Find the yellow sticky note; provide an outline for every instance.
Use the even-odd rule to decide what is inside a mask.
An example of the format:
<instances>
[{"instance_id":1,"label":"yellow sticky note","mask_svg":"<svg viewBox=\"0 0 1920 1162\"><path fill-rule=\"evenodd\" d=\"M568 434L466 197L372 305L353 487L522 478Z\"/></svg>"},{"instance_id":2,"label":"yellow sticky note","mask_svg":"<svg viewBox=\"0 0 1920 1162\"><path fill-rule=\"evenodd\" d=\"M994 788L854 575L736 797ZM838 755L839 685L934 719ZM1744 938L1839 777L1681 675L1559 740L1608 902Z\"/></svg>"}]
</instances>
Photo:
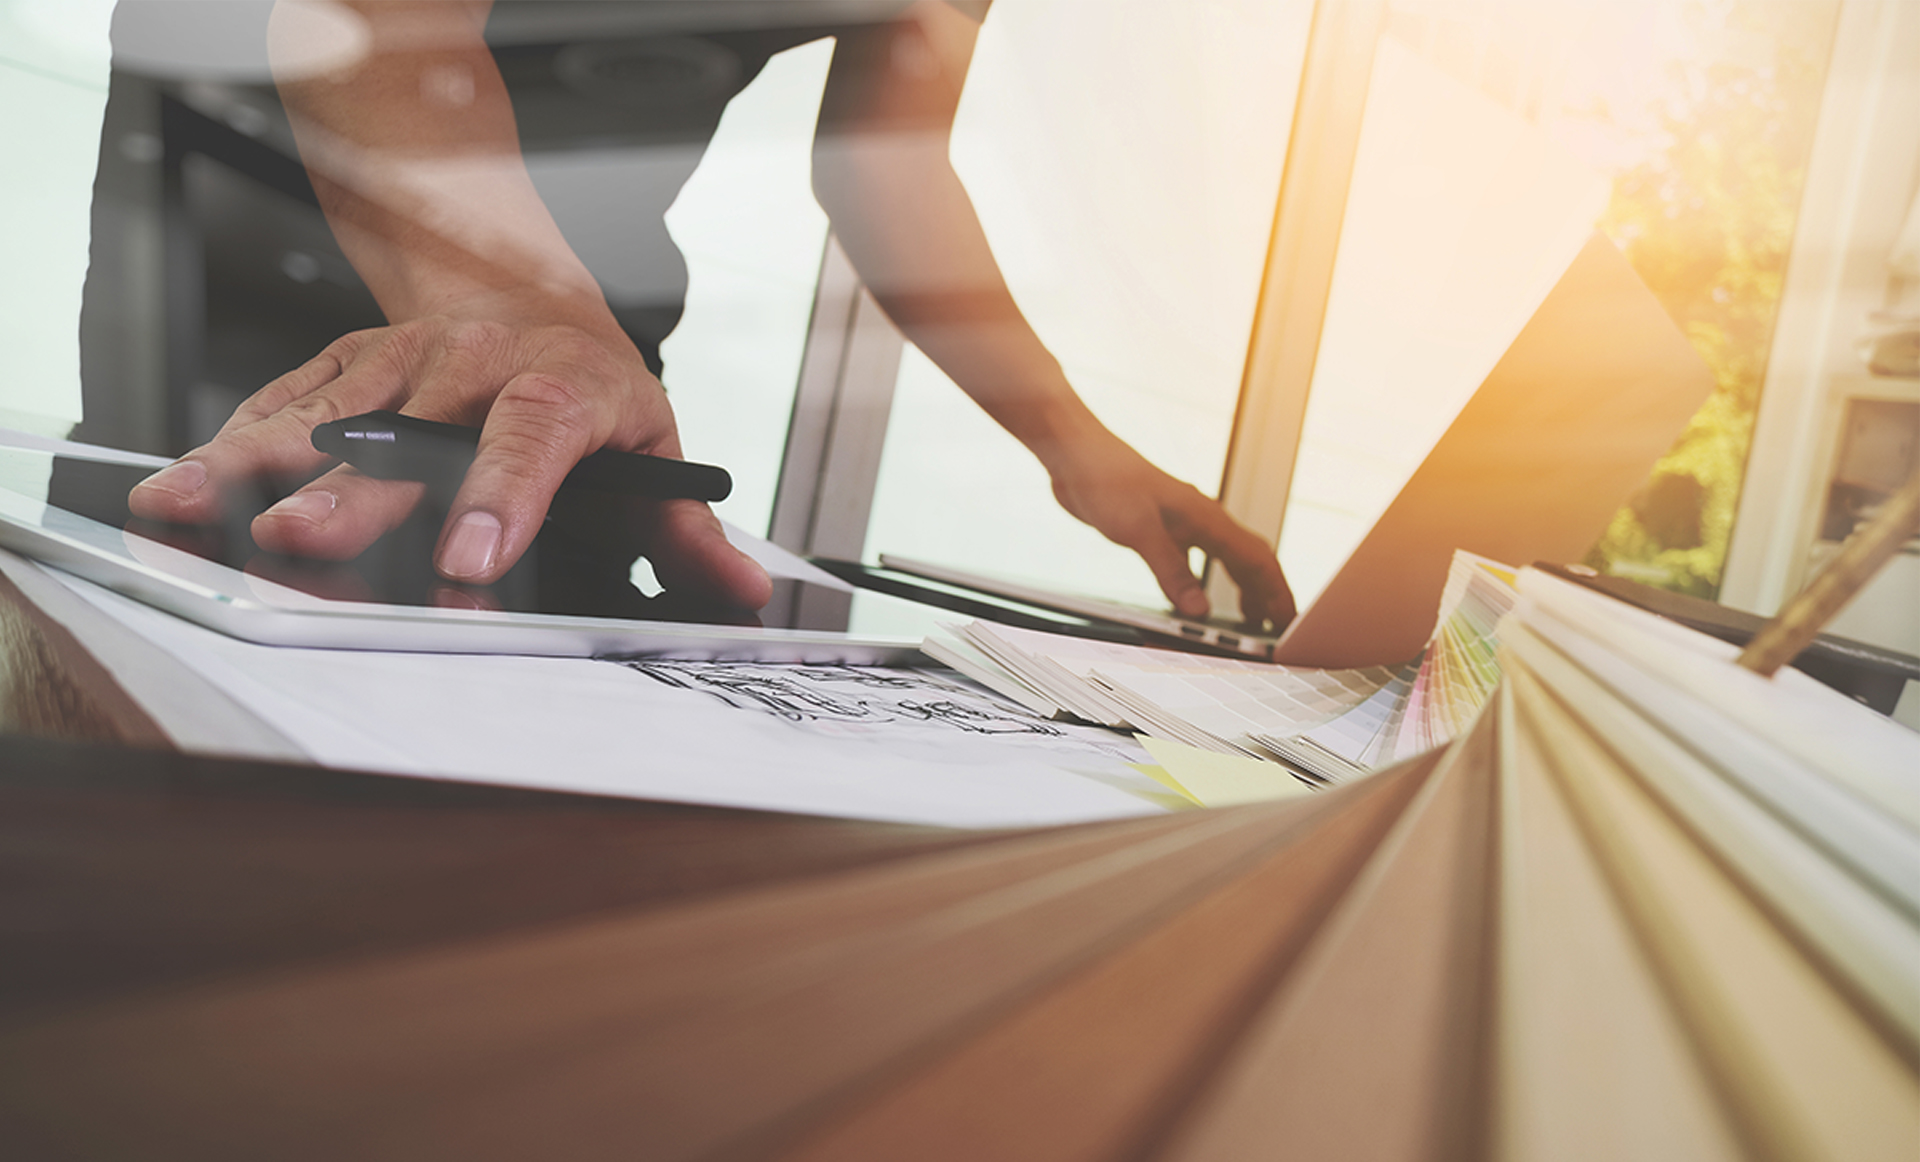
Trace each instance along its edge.
<instances>
[{"instance_id":1,"label":"yellow sticky note","mask_svg":"<svg viewBox=\"0 0 1920 1162\"><path fill-rule=\"evenodd\" d=\"M1192 807L1206 806L1176 780L1161 765L1129 763L1128 766L1146 776L1167 789L1170 794L1165 796L1155 794L1151 796L1154 801L1165 799L1177 799L1180 805ZM1148 793L1138 792L1145 798ZM1171 803L1164 803L1170 807L1176 807Z\"/></svg>"},{"instance_id":2,"label":"yellow sticky note","mask_svg":"<svg viewBox=\"0 0 1920 1162\"><path fill-rule=\"evenodd\" d=\"M1222 754L1142 735L1139 740L1168 776L1159 780L1205 806L1214 807L1307 795L1313 790L1279 764L1237 755ZM1151 771L1139 767L1151 777L1159 778Z\"/></svg>"}]
</instances>

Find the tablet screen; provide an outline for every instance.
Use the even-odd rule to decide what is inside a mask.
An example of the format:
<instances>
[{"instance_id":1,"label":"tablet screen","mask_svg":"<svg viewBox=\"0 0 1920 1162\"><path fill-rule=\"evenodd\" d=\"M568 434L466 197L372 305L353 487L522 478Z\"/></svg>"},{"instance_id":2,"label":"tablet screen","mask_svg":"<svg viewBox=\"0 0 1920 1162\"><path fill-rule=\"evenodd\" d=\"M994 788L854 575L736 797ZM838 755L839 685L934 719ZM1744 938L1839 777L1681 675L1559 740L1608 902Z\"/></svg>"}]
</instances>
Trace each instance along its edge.
<instances>
[{"instance_id":1,"label":"tablet screen","mask_svg":"<svg viewBox=\"0 0 1920 1162\"><path fill-rule=\"evenodd\" d=\"M525 556L498 582L489 586L457 585L437 576L430 561L445 512L424 505L357 559L324 561L265 552L253 542L248 528L255 516L298 485L260 482L222 495L224 519L212 525L168 525L131 517L126 495L152 468L55 455L45 501L50 508L133 534L247 575L249 596L285 605L272 597L278 587L331 601L748 627L759 626L916 639L957 618L955 610L879 592L776 577L774 599L759 612L730 607L695 593L642 591L633 581L635 561L646 553L644 502L612 497L562 497ZM129 537L80 536L97 547L204 586L223 588L218 572L197 570L170 554L129 552ZM1099 632L1080 619L1040 612L1044 627L1064 632ZM0 449L0 455L22 456L17 449ZM86 532L69 521L65 533Z\"/></svg>"}]
</instances>

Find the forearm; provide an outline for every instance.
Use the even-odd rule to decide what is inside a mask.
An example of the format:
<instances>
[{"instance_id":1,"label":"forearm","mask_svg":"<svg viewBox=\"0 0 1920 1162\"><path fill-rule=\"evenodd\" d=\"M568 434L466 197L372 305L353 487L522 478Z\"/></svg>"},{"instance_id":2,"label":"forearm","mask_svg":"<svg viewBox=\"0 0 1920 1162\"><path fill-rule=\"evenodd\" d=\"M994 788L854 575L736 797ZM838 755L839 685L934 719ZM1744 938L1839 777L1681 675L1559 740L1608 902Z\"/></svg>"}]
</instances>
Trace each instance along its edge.
<instances>
[{"instance_id":1,"label":"forearm","mask_svg":"<svg viewBox=\"0 0 1920 1162\"><path fill-rule=\"evenodd\" d=\"M317 194L342 248L393 323L437 313L457 313L463 304L504 295L552 299L556 309L591 317L608 315L595 282L571 251L538 195L523 163L510 101L483 34L489 2L374 0L350 5L370 33L370 51L348 67L317 75L285 76L281 63L296 56L302 0L279 0L270 29L270 49L280 73L279 87Z\"/></svg>"},{"instance_id":2,"label":"forearm","mask_svg":"<svg viewBox=\"0 0 1920 1162\"><path fill-rule=\"evenodd\" d=\"M980 224L975 208L948 157L951 128L977 27L944 4L930 3L890 28L840 42L825 98L814 158L814 190L861 279L901 330L995 420L1055 471L1063 448L1113 438L1074 392L1062 370L1016 304Z\"/></svg>"},{"instance_id":3,"label":"forearm","mask_svg":"<svg viewBox=\"0 0 1920 1162\"><path fill-rule=\"evenodd\" d=\"M945 157L917 159L898 157L899 150L927 148L917 143L874 146L895 156L844 158L832 178L835 234L881 306L911 340L993 418L1051 468L1063 444L1104 431L1018 307L993 258L968 196Z\"/></svg>"}]
</instances>

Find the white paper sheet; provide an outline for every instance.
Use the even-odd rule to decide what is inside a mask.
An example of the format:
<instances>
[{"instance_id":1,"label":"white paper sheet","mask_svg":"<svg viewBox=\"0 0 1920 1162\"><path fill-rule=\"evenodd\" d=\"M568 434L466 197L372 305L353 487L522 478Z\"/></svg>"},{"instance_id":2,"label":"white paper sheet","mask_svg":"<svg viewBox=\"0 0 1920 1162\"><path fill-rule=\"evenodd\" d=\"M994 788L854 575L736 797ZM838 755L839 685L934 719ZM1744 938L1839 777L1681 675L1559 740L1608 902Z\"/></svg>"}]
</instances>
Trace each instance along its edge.
<instances>
[{"instance_id":1,"label":"white paper sheet","mask_svg":"<svg viewBox=\"0 0 1920 1162\"><path fill-rule=\"evenodd\" d=\"M765 667L680 667L676 685L618 663L583 659L413 655L264 647L224 637L63 575L78 594L160 646L293 741L321 765L543 788L925 824L975 827L1036 825L1154 813L1160 808L1134 793L1158 790L1128 764L1148 759L1136 743L1110 732L1043 722L951 677L892 687L851 681L843 668Z\"/></svg>"},{"instance_id":2,"label":"white paper sheet","mask_svg":"<svg viewBox=\"0 0 1920 1162\"><path fill-rule=\"evenodd\" d=\"M723 529L730 544L760 564L772 577L798 580L846 592L853 592L852 585L791 552L767 540L746 532L732 524L722 521Z\"/></svg>"}]
</instances>

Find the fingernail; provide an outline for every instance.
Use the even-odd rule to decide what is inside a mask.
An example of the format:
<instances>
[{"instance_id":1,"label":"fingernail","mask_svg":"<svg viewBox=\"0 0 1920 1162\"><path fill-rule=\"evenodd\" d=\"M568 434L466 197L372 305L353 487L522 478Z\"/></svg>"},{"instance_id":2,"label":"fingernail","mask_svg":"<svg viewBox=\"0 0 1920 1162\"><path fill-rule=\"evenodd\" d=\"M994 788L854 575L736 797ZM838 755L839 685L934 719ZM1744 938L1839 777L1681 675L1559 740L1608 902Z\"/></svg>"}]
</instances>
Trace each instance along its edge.
<instances>
[{"instance_id":1,"label":"fingernail","mask_svg":"<svg viewBox=\"0 0 1920 1162\"><path fill-rule=\"evenodd\" d=\"M180 460L168 466L141 482L137 487L159 489L183 497L190 496L199 490L206 482L207 472L203 464L189 460Z\"/></svg>"},{"instance_id":2,"label":"fingernail","mask_svg":"<svg viewBox=\"0 0 1920 1162\"><path fill-rule=\"evenodd\" d=\"M309 490L295 493L283 499L268 509L266 515L278 517L296 517L317 525L325 521L333 512L337 504L337 498L330 492L322 490Z\"/></svg>"},{"instance_id":3,"label":"fingernail","mask_svg":"<svg viewBox=\"0 0 1920 1162\"><path fill-rule=\"evenodd\" d=\"M443 575L457 579L477 578L491 570L500 547L501 525L497 518L485 512L473 511L460 517L448 536L439 558L438 567Z\"/></svg>"},{"instance_id":4,"label":"fingernail","mask_svg":"<svg viewBox=\"0 0 1920 1162\"><path fill-rule=\"evenodd\" d=\"M475 595L449 585L437 585L429 593L431 602L438 608L457 609L475 611L484 611L494 608L481 600Z\"/></svg>"}]
</instances>

